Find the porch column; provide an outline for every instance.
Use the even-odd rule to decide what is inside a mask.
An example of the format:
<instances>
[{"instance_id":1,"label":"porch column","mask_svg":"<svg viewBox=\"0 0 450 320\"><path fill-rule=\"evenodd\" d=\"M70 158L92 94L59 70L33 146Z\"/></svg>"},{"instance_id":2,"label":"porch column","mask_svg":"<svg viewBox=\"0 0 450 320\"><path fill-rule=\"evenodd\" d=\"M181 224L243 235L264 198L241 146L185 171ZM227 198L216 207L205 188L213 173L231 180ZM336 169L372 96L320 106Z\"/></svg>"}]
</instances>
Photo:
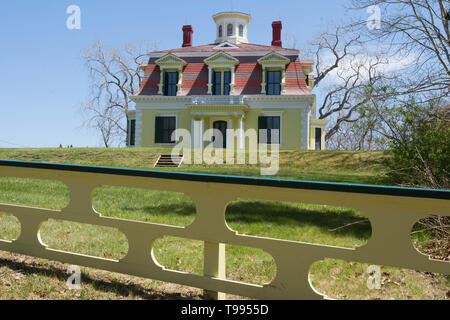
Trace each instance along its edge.
<instances>
[{"instance_id":1,"label":"porch column","mask_svg":"<svg viewBox=\"0 0 450 320\"><path fill-rule=\"evenodd\" d=\"M191 148L194 149L195 149L196 145L195 145L196 140L195 127L195 119L192 119L191 122L191 133L190 131L191 137Z\"/></svg>"},{"instance_id":2,"label":"porch column","mask_svg":"<svg viewBox=\"0 0 450 320\"><path fill-rule=\"evenodd\" d=\"M227 129L230 130L232 130L232 135L226 135L231 137L228 137L227 142L226 140L227 146L226 144L227 149L234 149L234 124L233 117L231 117L228 121L228 125Z\"/></svg>"},{"instance_id":3,"label":"porch column","mask_svg":"<svg viewBox=\"0 0 450 320\"><path fill-rule=\"evenodd\" d=\"M203 142L204 134L205 120L203 116L200 120L200 127L198 148L203 149L204 145L204 140Z\"/></svg>"},{"instance_id":4,"label":"porch column","mask_svg":"<svg viewBox=\"0 0 450 320\"><path fill-rule=\"evenodd\" d=\"M244 149L244 130L245 132L244 125L244 116L242 116L239 118L239 122L238 139L238 148L240 149Z\"/></svg>"}]
</instances>

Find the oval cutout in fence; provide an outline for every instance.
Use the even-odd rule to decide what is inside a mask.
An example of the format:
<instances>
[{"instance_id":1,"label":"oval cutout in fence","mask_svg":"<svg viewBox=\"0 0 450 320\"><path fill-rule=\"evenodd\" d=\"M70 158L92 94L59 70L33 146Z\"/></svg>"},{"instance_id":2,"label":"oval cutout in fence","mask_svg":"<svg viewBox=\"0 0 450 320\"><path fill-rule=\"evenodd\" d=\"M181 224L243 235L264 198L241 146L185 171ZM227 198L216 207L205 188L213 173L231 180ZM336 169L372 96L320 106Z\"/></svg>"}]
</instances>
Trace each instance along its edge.
<instances>
[{"instance_id":1,"label":"oval cutout in fence","mask_svg":"<svg viewBox=\"0 0 450 320\"><path fill-rule=\"evenodd\" d=\"M203 266L204 244L202 241L166 236L165 237L157 239L154 243L152 248L153 256L157 263L163 266L168 270L197 274L203 274Z\"/></svg>"},{"instance_id":2,"label":"oval cutout in fence","mask_svg":"<svg viewBox=\"0 0 450 320\"><path fill-rule=\"evenodd\" d=\"M13 241L18 239L20 235L21 231L21 225L19 221L14 215L0 212L0 240L9 241Z\"/></svg>"},{"instance_id":3,"label":"oval cutout in fence","mask_svg":"<svg viewBox=\"0 0 450 320\"><path fill-rule=\"evenodd\" d=\"M196 210L195 204L191 198L182 193L170 192L123 187L107 186L102 186L95 190L93 198L93 208L103 216L128 220L176 226L189 226L195 219Z\"/></svg>"},{"instance_id":4,"label":"oval cutout in fence","mask_svg":"<svg viewBox=\"0 0 450 320\"><path fill-rule=\"evenodd\" d=\"M230 203L226 210L226 221L229 227L240 234L315 244L319 244L349 248L359 247L365 245L371 237L371 224L366 217L352 209L318 205L260 200L240 200Z\"/></svg>"},{"instance_id":5,"label":"oval cutout in fence","mask_svg":"<svg viewBox=\"0 0 450 320\"><path fill-rule=\"evenodd\" d=\"M117 260L124 258L128 251L128 241L125 235L116 229L107 227L50 219L42 224L39 233L41 241L46 244L49 248L68 252L103 258Z\"/></svg>"},{"instance_id":6,"label":"oval cutout in fence","mask_svg":"<svg viewBox=\"0 0 450 320\"><path fill-rule=\"evenodd\" d=\"M240 246L228 245L226 247L226 261L227 279L248 283L250 284L263 285L271 283L276 278L277 267L275 261L272 256L261 249Z\"/></svg>"},{"instance_id":7,"label":"oval cutout in fence","mask_svg":"<svg viewBox=\"0 0 450 320\"><path fill-rule=\"evenodd\" d=\"M413 226L411 233L411 239L414 246L417 250L433 259L445 261L450 261L450 216L431 215L420 220Z\"/></svg>"},{"instance_id":8,"label":"oval cutout in fence","mask_svg":"<svg viewBox=\"0 0 450 320\"><path fill-rule=\"evenodd\" d=\"M66 185L59 181L21 178L7 177L0 177L0 203L7 204L30 207L56 210L60 210L64 208L69 204L70 198L70 191Z\"/></svg>"},{"instance_id":9,"label":"oval cutout in fence","mask_svg":"<svg viewBox=\"0 0 450 320\"><path fill-rule=\"evenodd\" d=\"M445 300L448 289L448 280L446 275L426 273L408 269L404 269L331 259L326 259L316 262L311 266L309 276L314 290L329 298L339 300Z\"/></svg>"}]
</instances>

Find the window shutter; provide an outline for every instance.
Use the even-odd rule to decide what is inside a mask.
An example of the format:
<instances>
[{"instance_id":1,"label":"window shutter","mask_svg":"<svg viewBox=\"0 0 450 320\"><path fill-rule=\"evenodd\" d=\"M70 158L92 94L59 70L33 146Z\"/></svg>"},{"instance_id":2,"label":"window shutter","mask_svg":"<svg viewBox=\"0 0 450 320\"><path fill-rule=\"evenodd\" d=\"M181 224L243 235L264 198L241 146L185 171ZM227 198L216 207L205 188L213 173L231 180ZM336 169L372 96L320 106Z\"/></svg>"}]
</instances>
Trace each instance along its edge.
<instances>
[{"instance_id":1,"label":"window shutter","mask_svg":"<svg viewBox=\"0 0 450 320\"><path fill-rule=\"evenodd\" d=\"M260 130L266 130L267 132L267 117L264 117L262 116L258 118L258 142L261 143L266 143L266 139L262 139L262 137L260 137Z\"/></svg>"},{"instance_id":2,"label":"window shutter","mask_svg":"<svg viewBox=\"0 0 450 320\"><path fill-rule=\"evenodd\" d=\"M161 117L156 117L155 120L155 143L162 143L163 137L163 118Z\"/></svg>"}]
</instances>

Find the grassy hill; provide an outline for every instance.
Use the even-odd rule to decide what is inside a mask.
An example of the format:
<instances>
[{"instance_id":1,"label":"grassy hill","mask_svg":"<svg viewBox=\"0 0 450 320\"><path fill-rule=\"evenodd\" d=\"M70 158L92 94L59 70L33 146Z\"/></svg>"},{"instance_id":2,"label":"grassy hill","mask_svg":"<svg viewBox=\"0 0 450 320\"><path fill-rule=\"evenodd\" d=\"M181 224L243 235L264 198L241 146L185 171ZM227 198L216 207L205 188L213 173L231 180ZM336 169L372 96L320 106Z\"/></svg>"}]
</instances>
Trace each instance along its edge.
<instances>
[{"instance_id":1,"label":"grassy hill","mask_svg":"<svg viewBox=\"0 0 450 320\"><path fill-rule=\"evenodd\" d=\"M65 286L67 266L59 263L0 252L0 299L144 299L201 298L201 290L86 268L82 268L82 291L70 291ZM284 203L241 199L228 205L226 213L227 223L231 228L244 234L352 248L364 245L371 237L371 226L363 214L352 209L296 203ZM368 265L328 259L314 264L310 269L313 286L319 291L334 299L444 299L450 287L449 277L383 266L382 290L369 290L366 285ZM383 154L376 152L331 152L281 151L280 156L280 170L276 178L375 184L387 183L382 166ZM195 217L195 206L191 199L183 194L105 186L96 190L93 199L93 207L104 216L179 226L187 226ZM0 159L148 169L152 169L159 155L171 152L166 149L0 149ZM51 248L108 258L121 259L128 250L127 239L118 230L51 220L42 225L40 232L42 240ZM69 201L69 191L60 182L0 177L0 203L55 209L63 209ZM261 250L227 245L227 278L252 283L261 284L270 282L276 274L276 266L271 256ZM166 237L155 242L154 251L157 261L170 269L193 273L203 273L203 244L198 241ZM178 171L255 176L260 176L260 165L183 165ZM20 226L13 216L0 212L0 239L11 240L19 236ZM415 243L421 242L416 236Z\"/></svg>"},{"instance_id":2,"label":"grassy hill","mask_svg":"<svg viewBox=\"0 0 450 320\"><path fill-rule=\"evenodd\" d=\"M282 178L287 179L374 184L387 184L382 163L384 156L382 152L361 152L347 151L343 152L329 151L280 151L280 171L272 178ZM0 149L0 159L73 164L144 169L152 169L160 154L171 154L171 149L148 149L144 148L130 149L69 149ZM184 164L181 168L169 170L176 171L247 176L260 176L260 164L254 165L225 165L188 165ZM164 168L159 170L168 171Z\"/></svg>"}]
</instances>

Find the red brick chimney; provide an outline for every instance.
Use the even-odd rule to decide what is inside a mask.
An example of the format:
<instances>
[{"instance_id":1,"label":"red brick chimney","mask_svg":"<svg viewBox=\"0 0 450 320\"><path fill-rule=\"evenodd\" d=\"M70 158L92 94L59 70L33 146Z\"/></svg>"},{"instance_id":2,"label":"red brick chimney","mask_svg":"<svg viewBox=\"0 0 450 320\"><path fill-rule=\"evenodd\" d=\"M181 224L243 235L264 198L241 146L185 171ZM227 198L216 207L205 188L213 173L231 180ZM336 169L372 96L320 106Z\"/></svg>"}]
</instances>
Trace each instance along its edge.
<instances>
[{"instance_id":1,"label":"red brick chimney","mask_svg":"<svg viewBox=\"0 0 450 320\"><path fill-rule=\"evenodd\" d=\"M183 33L183 42L182 47L192 47L193 37L193 33L194 33L192 25L186 25L182 27Z\"/></svg>"},{"instance_id":2,"label":"red brick chimney","mask_svg":"<svg viewBox=\"0 0 450 320\"><path fill-rule=\"evenodd\" d=\"M275 46L282 47L281 33L282 29L282 22L280 21L276 21L272 23L273 33L273 37L272 46Z\"/></svg>"}]
</instances>

